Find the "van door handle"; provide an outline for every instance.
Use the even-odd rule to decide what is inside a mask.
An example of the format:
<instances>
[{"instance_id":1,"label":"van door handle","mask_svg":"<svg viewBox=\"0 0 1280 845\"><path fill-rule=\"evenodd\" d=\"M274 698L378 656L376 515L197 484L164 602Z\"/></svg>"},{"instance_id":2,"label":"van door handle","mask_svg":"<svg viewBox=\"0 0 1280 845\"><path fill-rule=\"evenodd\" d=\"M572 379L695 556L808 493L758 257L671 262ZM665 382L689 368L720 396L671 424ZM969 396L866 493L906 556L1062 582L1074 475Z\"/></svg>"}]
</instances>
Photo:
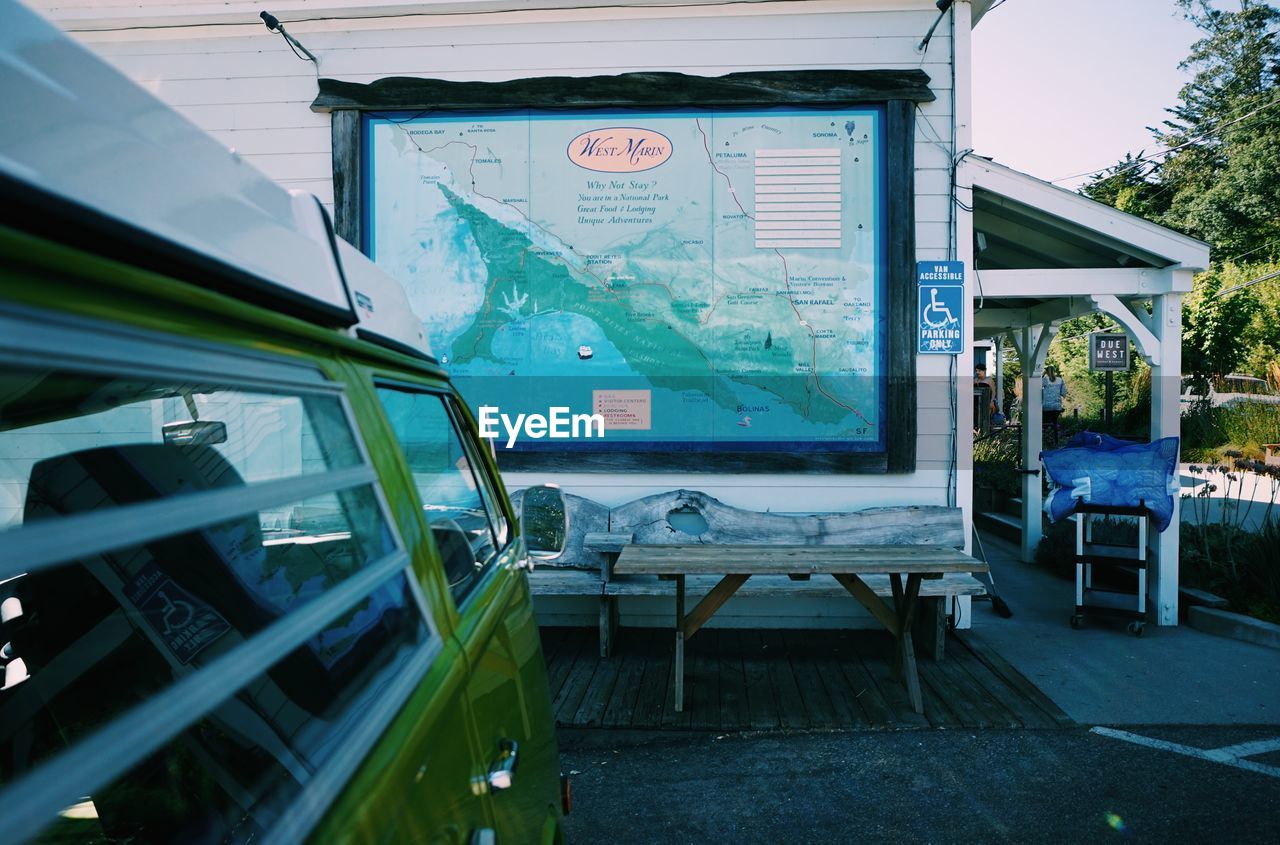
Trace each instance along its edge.
<instances>
[{"instance_id":1,"label":"van door handle","mask_svg":"<svg viewBox=\"0 0 1280 845\"><path fill-rule=\"evenodd\" d=\"M518 758L518 742L508 739L504 739L499 741L500 755L490 767L487 777L487 781L491 791L501 791L510 788L513 784Z\"/></svg>"}]
</instances>

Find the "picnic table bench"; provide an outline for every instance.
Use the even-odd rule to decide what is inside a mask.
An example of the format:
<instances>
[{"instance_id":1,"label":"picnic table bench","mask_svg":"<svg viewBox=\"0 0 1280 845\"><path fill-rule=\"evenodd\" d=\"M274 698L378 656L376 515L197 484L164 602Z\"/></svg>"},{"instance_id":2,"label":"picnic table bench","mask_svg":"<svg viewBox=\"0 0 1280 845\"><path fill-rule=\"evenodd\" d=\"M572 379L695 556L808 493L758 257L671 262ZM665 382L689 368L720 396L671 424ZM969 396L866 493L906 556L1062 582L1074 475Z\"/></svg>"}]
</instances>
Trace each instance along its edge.
<instances>
[{"instance_id":1,"label":"picnic table bench","mask_svg":"<svg viewBox=\"0 0 1280 845\"><path fill-rule=\"evenodd\" d=\"M600 655L610 656L619 623L620 598L678 597L674 572L666 576L617 568L622 559L645 553L631 550L656 547L673 560L718 558L720 563L703 563L682 573L683 602L700 604L729 574L749 574L714 609L733 596L774 599L847 599L851 589L829 571L811 568L819 559L837 549L864 548L888 556L893 548L936 549L939 561L963 562L965 566L920 573L912 604L913 645L938 659L944 655L948 609L958 597L983 595L986 587L969 573L986 568L969 556L953 557L966 538L960 509L937 506L882 507L848 513L802 514L763 513L731 507L700 491L676 490L645 497L611 509L581 496L565 495L570 515L569 543L564 556L539 566L529 579L535 597L592 597L598 600ZM900 631L896 608L905 603L907 584L899 584L903 600L897 600L892 567L863 566L838 575L855 575L860 601L883 626L889 618ZM727 553L759 561L773 550L794 564L793 568L732 573L722 567ZM898 568L898 582L911 573ZM522 492L512 495L518 508Z\"/></svg>"},{"instance_id":2,"label":"picnic table bench","mask_svg":"<svg viewBox=\"0 0 1280 845\"><path fill-rule=\"evenodd\" d=\"M675 710L683 710L684 646L752 576L784 575L793 580L807 580L813 575L828 575L873 615L895 639L894 674L903 680L916 713L923 711L912 636L922 582L942 580L948 574L968 575L988 570L986 564L951 547L916 545L837 545L809 546L745 544L723 545L629 545L622 549L613 570L616 575L656 575L675 584ZM689 613L685 613L687 577L719 574L719 580ZM864 579L870 576L887 576L893 602L887 603Z\"/></svg>"}]
</instances>

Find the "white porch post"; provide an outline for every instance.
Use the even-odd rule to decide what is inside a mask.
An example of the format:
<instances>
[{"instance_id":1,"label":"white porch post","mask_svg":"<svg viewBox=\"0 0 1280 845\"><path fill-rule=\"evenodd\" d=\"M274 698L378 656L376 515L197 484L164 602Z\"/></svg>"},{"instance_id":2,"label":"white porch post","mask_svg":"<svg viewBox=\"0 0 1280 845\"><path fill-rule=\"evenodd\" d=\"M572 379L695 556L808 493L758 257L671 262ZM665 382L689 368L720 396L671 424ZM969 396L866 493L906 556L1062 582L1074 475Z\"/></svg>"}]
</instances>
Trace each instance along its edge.
<instances>
[{"instance_id":1,"label":"white porch post","mask_svg":"<svg viewBox=\"0 0 1280 845\"><path fill-rule=\"evenodd\" d=\"M1022 468L1028 470L1034 470L1040 467L1039 454L1043 445L1042 374L1049 347L1059 328L1059 321L1054 320L1044 325L1030 325L1022 329L1019 351L1022 363L1023 400L1022 405ZM1042 536L1042 479L1038 474L1023 474L1021 515L1022 529L1021 560L1031 563Z\"/></svg>"},{"instance_id":2,"label":"white porch post","mask_svg":"<svg viewBox=\"0 0 1280 845\"><path fill-rule=\"evenodd\" d=\"M1160 438L1180 435L1181 341L1182 328L1181 293L1174 292L1153 296L1151 330L1159 340L1160 356L1158 365L1152 367L1151 436L1153 441ZM1157 625L1176 626L1178 619L1180 500L1175 494L1172 521L1166 532L1149 534L1148 546L1155 561L1154 574L1148 588L1150 601L1155 610ZM1190 271L1174 271L1186 274L1188 290Z\"/></svg>"},{"instance_id":3,"label":"white porch post","mask_svg":"<svg viewBox=\"0 0 1280 845\"><path fill-rule=\"evenodd\" d=\"M995 398L997 409L1003 412L1003 349L1004 339L1003 334L992 338L994 362L992 366L996 387L996 394Z\"/></svg>"},{"instance_id":4,"label":"white porch post","mask_svg":"<svg viewBox=\"0 0 1280 845\"><path fill-rule=\"evenodd\" d=\"M958 374L957 384L956 448L957 467L955 500L963 515L965 552L973 553L973 417L972 387L973 383L974 295L977 273L973 234L973 197L971 176L956 166L951 174L954 180L956 257L966 267L966 282L963 300L963 353L957 362ZM953 50L951 95L954 129L951 153L954 163L963 151L972 149L971 112L972 87L971 74L971 11L968 1L952 5L951 30ZM955 613L959 628L968 628L972 625L971 596L957 596Z\"/></svg>"},{"instance_id":5,"label":"white porch post","mask_svg":"<svg viewBox=\"0 0 1280 845\"><path fill-rule=\"evenodd\" d=\"M962 353L957 360L957 415L953 423L956 427L956 457L957 463L955 501L963 513L965 550L971 553L973 516L973 397L974 292L978 286L974 239L972 178L966 171L956 166L954 172L955 258L963 263L966 273L963 309ZM971 9L967 1L952 5L951 32L953 48L952 111L954 123L952 154L953 160L972 147L971 114L972 104L971 58ZM963 619L969 620L969 597L960 597Z\"/></svg>"},{"instance_id":6,"label":"white porch post","mask_svg":"<svg viewBox=\"0 0 1280 845\"><path fill-rule=\"evenodd\" d=\"M1039 454L1042 448L1042 382L1036 354L1041 327L1028 326L1022 329L1021 355L1022 373L1022 400L1021 409L1022 447L1021 464L1023 469L1036 469L1039 465ZM1021 560L1031 563L1042 536L1042 482L1038 475L1023 474L1022 479L1021 502Z\"/></svg>"}]
</instances>

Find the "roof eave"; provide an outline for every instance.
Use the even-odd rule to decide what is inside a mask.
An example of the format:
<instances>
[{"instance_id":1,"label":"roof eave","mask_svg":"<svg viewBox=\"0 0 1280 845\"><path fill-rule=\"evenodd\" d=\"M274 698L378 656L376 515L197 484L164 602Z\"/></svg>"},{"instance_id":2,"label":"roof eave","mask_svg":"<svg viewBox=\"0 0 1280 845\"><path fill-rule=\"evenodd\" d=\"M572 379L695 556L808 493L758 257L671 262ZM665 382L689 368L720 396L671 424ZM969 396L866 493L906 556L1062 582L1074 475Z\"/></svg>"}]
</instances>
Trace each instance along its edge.
<instances>
[{"instance_id":1,"label":"roof eave","mask_svg":"<svg viewBox=\"0 0 1280 845\"><path fill-rule=\"evenodd\" d=\"M1170 268L1200 271L1207 269L1210 261L1209 244L1081 195L983 158L971 156L962 163L973 186L1035 208L1163 259Z\"/></svg>"},{"instance_id":2,"label":"roof eave","mask_svg":"<svg viewBox=\"0 0 1280 845\"><path fill-rule=\"evenodd\" d=\"M992 7L994 0L971 0L971 27L976 26L982 18Z\"/></svg>"}]
</instances>

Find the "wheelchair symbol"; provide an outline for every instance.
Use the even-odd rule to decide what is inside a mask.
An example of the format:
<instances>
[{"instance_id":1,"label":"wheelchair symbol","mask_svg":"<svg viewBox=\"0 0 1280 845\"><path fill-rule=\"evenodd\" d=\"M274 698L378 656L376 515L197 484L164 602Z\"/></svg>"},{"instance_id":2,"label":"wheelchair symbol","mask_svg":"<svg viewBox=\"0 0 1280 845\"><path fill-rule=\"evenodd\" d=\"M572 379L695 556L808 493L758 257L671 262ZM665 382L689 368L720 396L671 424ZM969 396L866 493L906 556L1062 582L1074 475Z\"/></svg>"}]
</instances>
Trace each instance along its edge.
<instances>
[{"instance_id":1,"label":"wheelchair symbol","mask_svg":"<svg viewBox=\"0 0 1280 845\"><path fill-rule=\"evenodd\" d=\"M164 626L164 635L169 635L175 630L182 629L192 621L194 615L194 611L190 603L182 600L171 601L165 591L161 590L157 594L162 603L162 619Z\"/></svg>"},{"instance_id":2,"label":"wheelchair symbol","mask_svg":"<svg viewBox=\"0 0 1280 845\"><path fill-rule=\"evenodd\" d=\"M959 322L946 305L938 301L938 288L930 288L930 302L923 308L922 317L925 324L931 328L941 328ZM935 319L930 315L944 315L939 319Z\"/></svg>"}]
</instances>

